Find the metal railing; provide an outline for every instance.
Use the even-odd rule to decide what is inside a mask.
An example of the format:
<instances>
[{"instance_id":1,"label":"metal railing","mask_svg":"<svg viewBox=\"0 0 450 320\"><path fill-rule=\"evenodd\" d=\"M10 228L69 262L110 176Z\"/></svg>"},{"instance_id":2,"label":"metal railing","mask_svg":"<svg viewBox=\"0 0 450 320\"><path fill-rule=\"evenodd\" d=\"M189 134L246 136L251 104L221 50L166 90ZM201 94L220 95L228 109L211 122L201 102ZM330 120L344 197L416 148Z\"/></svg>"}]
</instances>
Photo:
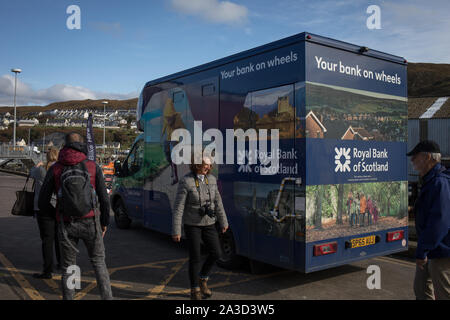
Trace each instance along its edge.
<instances>
[{"instance_id":1,"label":"metal railing","mask_svg":"<svg viewBox=\"0 0 450 320\"><path fill-rule=\"evenodd\" d=\"M43 159L43 152L37 152L35 148L27 146L14 146L10 144L0 144L0 159L16 159L18 160L27 159L31 160L35 163L37 163Z\"/></svg>"}]
</instances>

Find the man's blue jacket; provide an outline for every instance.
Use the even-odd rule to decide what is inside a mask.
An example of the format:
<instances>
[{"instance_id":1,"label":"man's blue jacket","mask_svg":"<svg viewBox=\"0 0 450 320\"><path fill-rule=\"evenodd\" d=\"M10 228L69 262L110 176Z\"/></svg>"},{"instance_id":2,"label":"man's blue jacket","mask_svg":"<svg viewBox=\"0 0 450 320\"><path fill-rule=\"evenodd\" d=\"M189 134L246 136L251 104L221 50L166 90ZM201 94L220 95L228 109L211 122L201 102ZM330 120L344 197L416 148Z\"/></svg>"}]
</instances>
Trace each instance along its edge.
<instances>
[{"instance_id":1,"label":"man's blue jacket","mask_svg":"<svg viewBox=\"0 0 450 320\"><path fill-rule=\"evenodd\" d=\"M416 204L415 217L415 223L418 239L416 254L416 259L425 259L426 256L429 259L450 257L450 175L448 170L446 171L445 167L438 163L423 177L423 182L420 194Z\"/></svg>"}]
</instances>

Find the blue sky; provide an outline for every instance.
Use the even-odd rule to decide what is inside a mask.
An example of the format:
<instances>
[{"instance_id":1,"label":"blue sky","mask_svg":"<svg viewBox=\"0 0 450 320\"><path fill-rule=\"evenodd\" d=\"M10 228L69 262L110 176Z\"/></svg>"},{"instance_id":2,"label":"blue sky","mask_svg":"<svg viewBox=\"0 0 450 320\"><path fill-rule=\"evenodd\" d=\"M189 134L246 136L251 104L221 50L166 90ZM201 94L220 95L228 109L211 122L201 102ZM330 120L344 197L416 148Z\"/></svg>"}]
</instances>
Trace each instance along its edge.
<instances>
[{"instance_id":1,"label":"blue sky","mask_svg":"<svg viewBox=\"0 0 450 320\"><path fill-rule=\"evenodd\" d=\"M136 97L145 82L301 32L306 31L405 57L410 62L450 63L449 19L450 1L446 0L349 1L257 0L232 1L210 0L150 0L146 1L62 0L1 0L0 8L0 106L12 106L14 78L10 68L20 68L24 71L18 77L18 105L45 105L51 102L76 99L124 99ZM65 24L70 15L65 12L70 5L78 5L81 10L81 30L69 30ZM369 5L378 5L381 10L381 30L368 30L366 20L371 15L365 12Z\"/></svg>"}]
</instances>

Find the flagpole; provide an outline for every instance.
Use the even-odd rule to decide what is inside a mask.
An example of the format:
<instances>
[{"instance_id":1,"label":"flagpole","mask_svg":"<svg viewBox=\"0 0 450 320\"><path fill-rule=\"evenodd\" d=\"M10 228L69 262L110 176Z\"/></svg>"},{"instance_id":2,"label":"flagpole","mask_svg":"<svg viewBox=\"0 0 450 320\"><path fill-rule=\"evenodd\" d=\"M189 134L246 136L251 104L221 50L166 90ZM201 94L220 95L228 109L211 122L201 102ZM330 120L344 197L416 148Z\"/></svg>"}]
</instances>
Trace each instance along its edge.
<instances>
[{"instance_id":1,"label":"flagpole","mask_svg":"<svg viewBox=\"0 0 450 320\"><path fill-rule=\"evenodd\" d=\"M92 113L90 113L88 117L86 128L87 146L88 155L87 153L88 160L90 160L96 162L96 149L94 136L93 131L93 126L92 124L93 120Z\"/></svg>"}]
</instances>

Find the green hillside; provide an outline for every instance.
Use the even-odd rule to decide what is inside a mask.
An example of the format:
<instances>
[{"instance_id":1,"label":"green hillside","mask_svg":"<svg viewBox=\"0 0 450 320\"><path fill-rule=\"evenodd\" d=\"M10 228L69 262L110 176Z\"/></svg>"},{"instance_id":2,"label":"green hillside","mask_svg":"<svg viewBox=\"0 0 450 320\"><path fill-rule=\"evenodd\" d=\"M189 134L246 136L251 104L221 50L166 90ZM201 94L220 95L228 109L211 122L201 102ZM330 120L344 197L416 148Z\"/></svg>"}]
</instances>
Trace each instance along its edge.
<instances>
[{"instance_id":1,"label":"green hillside","mask_svg":"<svg viewBox=\"0 0 450 320\"><path fill-rule=\"evenodd\" d=\"M311 84L307 86L307 110L321 110L339 114L348 113L355 114L364 113L368 113L380 115L399 115L403 112L406 118L406 112L404 109L404 103L400 101L391 99L383 99L354 93L346 91L334 89L327 87Z\"/></svg>"},{"instance_id":2,"label":"green hillside","mask_svg":"<svg viewBox=\"0 0 450 320\"><path fill-rule=\"evenodd\" d=\"M415 63L408 63L408 95L411 97L435 97L450 96L450 64Z\"/></svg>"}]
</instances>

